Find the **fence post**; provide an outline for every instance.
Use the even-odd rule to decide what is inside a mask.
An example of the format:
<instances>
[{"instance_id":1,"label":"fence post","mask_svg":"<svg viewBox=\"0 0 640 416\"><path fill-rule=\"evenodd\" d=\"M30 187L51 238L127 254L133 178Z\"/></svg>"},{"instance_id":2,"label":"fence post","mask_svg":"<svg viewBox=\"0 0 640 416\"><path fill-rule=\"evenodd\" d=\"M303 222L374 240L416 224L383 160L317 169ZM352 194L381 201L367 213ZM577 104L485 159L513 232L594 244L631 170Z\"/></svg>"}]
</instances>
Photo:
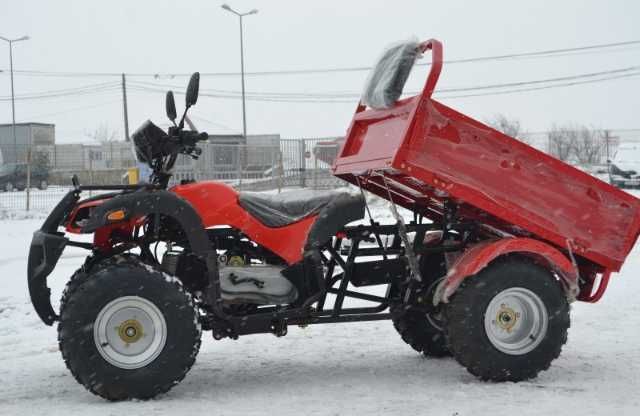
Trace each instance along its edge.
<instances>
[{"instance_id":1,"label":"fence post","mask_svg":"<svg viewBox=\"0 0 640 416\"><path fill-rule=\"evenodd\" d=\"M242 155L242 149L241 145L237 145L237 168L238 186L238 190L242 190L242 163L241 159Z\"/></svg>"},{"instance_id":2,"label":"fence post","mask_svg":"<svg viewBox=\"0 0 640 416\"><path fill-rule=\"evenodd\" d=\"M31 146L29 143L27 150L26 160L27 164L27 173L26 194L26 211L30 211L30 198L31 176Z\"/></svg>"},{"instance_id":3,"label":"fence post","mask_svg":"<svg viewBox=\"0 0 640 416\"><path fill-rule=\"evenodd\" d=\"M299 144L299 154L300 176L300 186L304 188L305 186L306 188L306 160L305 155L306 151L305 148L305 141L304 139L300 139Z\"/></svg>"},{"instance_id":4,"label":"fence post","mask_svg":"<svg viewBox=\"0 0 640 416\"><path fill-rule=\"evenodd\" d=\"M275 149L272 149L271 153L270 151L271 157L271 176L273 184L272 183L273 188L277 188L277 165L276 154Z\"/></svg>"},{"instance_id":5,"label":"fence post","mask_svg":"<svg viewBox=\"0 0 640 416\"><path fill-rule=\"evenodd\" d=\"M316 191L318 188L318 162L316 153L314 148L313 156L314 158L314 164L313 183L313 187Z\"/></svg>"},{"instance_id":6,"label":"fence post","mask_svg":"<svg viewBox=\"0 0 640 416\"><path fill-rule=\"evenodd\" d=\"M89 149L89 169L90 185L93 185L93 160L94 155L93 154L93 150ZM92 195L92 191L90 191L90 198Z\"/></svg>"},{"instance_id":7,"label":"fence post","mask_svg":"<svg viewBox=\"0 0 640 416\"><path fill-rule=\"evenodd\" d=\"M278 152L278 169L277 167L278 175L278 193L281 193L281 191L283 184L283 178L284 174L283 161L282 151L280 149Z\"/></svg>"}]
</instances>

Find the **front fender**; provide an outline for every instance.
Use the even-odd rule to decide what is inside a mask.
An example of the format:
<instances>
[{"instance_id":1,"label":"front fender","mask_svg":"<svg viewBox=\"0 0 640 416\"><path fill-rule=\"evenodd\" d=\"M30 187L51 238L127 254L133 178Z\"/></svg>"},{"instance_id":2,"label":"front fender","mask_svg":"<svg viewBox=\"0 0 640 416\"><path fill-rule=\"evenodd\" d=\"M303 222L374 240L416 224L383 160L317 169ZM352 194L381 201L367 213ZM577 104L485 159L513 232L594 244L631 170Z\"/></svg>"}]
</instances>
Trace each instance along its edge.
<instances>
[{"instance_id":1,"label":"front fender","mask_svg":"<svg viewBox=\"0 0 640 416\"><path fill-rule=\"evenodd\" d=\"M181 227L187 237L191 251L202 259L207 266L208 278L208 288L206 296L208 302L213 305L214 309L222 314L218 272L216 251L209 239L200 216L189 202L172 192L161 190L150 191L146 190L121 195L104 202L93 210L89 220L82 229L82 232L93 232L112 223L107 219L108 213L117 210L124 210L125 214L123 221L128 221L133 218L154 215L162 215L173 218Z\"/></svg>"},{"instance_id":2,"label":"front fender","mask_svg":"<svg viewBox=\"0 0 640 416\"><path fill-rule=\"evenodd\" d=\"M498 240L488 241L476 244L463 253L449 268L448 274L440 284L434 298L434 304L447 303L451 297L465 279L478 273L497 258L510 253L519 253L533 259L559 275L561 279L569 300L574 301L579 291L578 284L578 274L571 260L556 248L543 242L529 238L506 238Z\"/></svg>"},{"instance_id":3,"label":"front fender","mask_svg":"<svg viewBox=\"0 0 640 416\"><path fill-rule=\"evenodd\" d=\"M179 223L188 239L192 251L197 255L205 257L211 249L211 244L206 234L201 218L189 202L173 193L162 190L155 191L142 191L123 194L110 199L95 207L88 221L82 228L82 233L93 233L103 227L114 225L107 218L108 213L117 210L124 210L126 217L121 221L128 221L137 217L158 214L173 218Z\"/></svg>"}]
</instances>

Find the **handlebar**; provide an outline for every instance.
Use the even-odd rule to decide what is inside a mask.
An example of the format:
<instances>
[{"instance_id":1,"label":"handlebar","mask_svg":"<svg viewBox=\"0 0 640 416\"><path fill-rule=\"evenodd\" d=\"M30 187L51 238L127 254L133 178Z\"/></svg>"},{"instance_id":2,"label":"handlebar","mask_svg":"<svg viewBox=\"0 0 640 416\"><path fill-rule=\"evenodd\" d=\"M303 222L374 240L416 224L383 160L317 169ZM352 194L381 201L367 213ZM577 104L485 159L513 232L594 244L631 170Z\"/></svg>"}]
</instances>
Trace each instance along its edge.
<instances>
[{"instance_id":1,"label":"handlebar","mask_svg":"<svg viewBox=\"0 0 640 416\"><path fill-rule=\"evenodd\" d=\"M177 135L170 136L170 139L177 148L177 153L182 153L197 159L202 152L196 145L199 141L204 141L208 140L209 135L205 132L190 131L186 130L177 131Z\"/></svg>"},{"instance_id":2,"label":"handlebar","mask_svg":"<svg viewBox=\"0 0 640 416\"><path fill-rule=\"evenodd\" d=\"M153 173L150 179L153 183L162 187L166 187L171 176L170 172L180 153L196 159L201 155L202 151L197 145L199 141L207 141L209 137L208 133L185 130L175 125L170 127L166 132L162 129L154 124L149 119L131 135L137 159L141 162L148 164L152 169Z\"/></svg>"},{"instance_id":3,"label":"handlebar","mask_svg":"<svg viewBox=\"0 0 640 416\"><path fill-rule=\"evenodd\" d=\"M180 144L187 145L194 145L200 141L204 141L208 140L209 135L205 132L190 131L186 130L179 131L177 136L171 136L178 140Z\"/></svg>"}]
</instances>

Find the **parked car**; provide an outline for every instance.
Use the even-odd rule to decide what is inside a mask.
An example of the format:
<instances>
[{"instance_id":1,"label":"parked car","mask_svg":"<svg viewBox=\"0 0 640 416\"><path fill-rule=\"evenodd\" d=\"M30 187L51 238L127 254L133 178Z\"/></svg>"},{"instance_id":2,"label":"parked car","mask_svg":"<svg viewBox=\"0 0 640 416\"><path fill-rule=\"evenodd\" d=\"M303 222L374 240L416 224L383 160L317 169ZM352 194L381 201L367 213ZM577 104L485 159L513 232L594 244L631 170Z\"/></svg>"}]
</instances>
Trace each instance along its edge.
<instances>
[{"instance_id":1,"label":"parked car","mask_svg":"<svg viewBox=\"0 0 640 416\"><path fill-rule=\"evenodd\" d=\"M640 171L640 146L634 143L630 143L628 144L624 144L619 147L614 158L611 162L609 171L611 179L611 184L620 188L640 188L640 176L637 171Z\"/></svg>"},{"instance_id":2,"label":"parked car","mask_svg":"<svg viewBox=\"0 0 640 416\"><path fill-rule=\"evenodd\" d=\"M610 166L610 170L611 184L620 188L640 188L640 175L638 175L637 171L632 169L624 170L612 163Z\"/></svg>"},{"instance_id":3,"label":"parked car","mask_svg":"<svg viewBox=\"0 0 640 416\"><path fill-rule=\"evenodd\" d=\"M25 164L7 163L9 164L0 165L0 189L7 192L11 192L15 189L20 190L26 189L27 185L27 165ZM48 185L49 170L45 167L39 166L32 166L31 171L31 176L30 181L31 187L36 187L42 190L46 189Z\"/></svg>"},{"instance_id":4,"label":"parked car","mask_svg":"<svg viewBox=\"0 0 640 416\"><path fill-rule=\"evenodd\" d=\"M585 165L576 164L574 167L590 175L599 179L604 182L611 183L609 172L609 165L605 164Z\"/></svg>"}]
</instances>

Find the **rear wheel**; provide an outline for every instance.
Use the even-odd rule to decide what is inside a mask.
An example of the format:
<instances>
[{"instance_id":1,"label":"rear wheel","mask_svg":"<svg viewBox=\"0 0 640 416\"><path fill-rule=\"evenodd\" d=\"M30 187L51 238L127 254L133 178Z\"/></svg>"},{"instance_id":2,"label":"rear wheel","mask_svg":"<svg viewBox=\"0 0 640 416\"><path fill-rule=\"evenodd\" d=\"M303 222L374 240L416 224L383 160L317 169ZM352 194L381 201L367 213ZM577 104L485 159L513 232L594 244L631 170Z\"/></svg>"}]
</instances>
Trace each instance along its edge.
<instances>
[{"instance_id":1,"label":"rear wheel","mask_svg":"<svg viewBox=\"0 0 640 416\"><path fill-rule=\"evenodd\" d=\"M552 361L558 357L567 339L567 332L570 325L569 306L560 282L548 271L525 258L507 257L492 264L476 275L465 280L446 307L448 340L453 355L469 372L484 380L499 381L519 381L533 378L541 371L548 369Z\"/></svg>"},{"instance_id":2,"label":"rear wheel","mask_svg":"<svg viewBox=\"0 0 640 416\"><path fill-rule=\"evenodd\" d=\"M198 312L190 295L186 293L178 281L131 258L117 258L109 261L88 274L81 271L77 272L67 286L61 304L60 322L58 328L60 349L66 364L78 382L84 385L88 390L109 400L138 399L148 399L167 391L182 380L194 362L199 349L201 332L198 320Z\"/></svg>"},{"instance_id":3,"label":"rear wheel","mask_svg":"<svg viewBox=\"0 0 640 416\"><path fill-rule=\"evenodd\" d=\"M444 330L445 322L444 317L441 312L425 313L406 308L404 304L399 303L391 306L392 321L395 328L405 342L415 350L427 356L438 357L451 356ZM431 293L440 279L446 275L446 264L444 254L440 253L429 255L423 255L420 259L420 268L426 294ZM394 288L396 294L398 289Z\"/></svg>"}]
</instances>

